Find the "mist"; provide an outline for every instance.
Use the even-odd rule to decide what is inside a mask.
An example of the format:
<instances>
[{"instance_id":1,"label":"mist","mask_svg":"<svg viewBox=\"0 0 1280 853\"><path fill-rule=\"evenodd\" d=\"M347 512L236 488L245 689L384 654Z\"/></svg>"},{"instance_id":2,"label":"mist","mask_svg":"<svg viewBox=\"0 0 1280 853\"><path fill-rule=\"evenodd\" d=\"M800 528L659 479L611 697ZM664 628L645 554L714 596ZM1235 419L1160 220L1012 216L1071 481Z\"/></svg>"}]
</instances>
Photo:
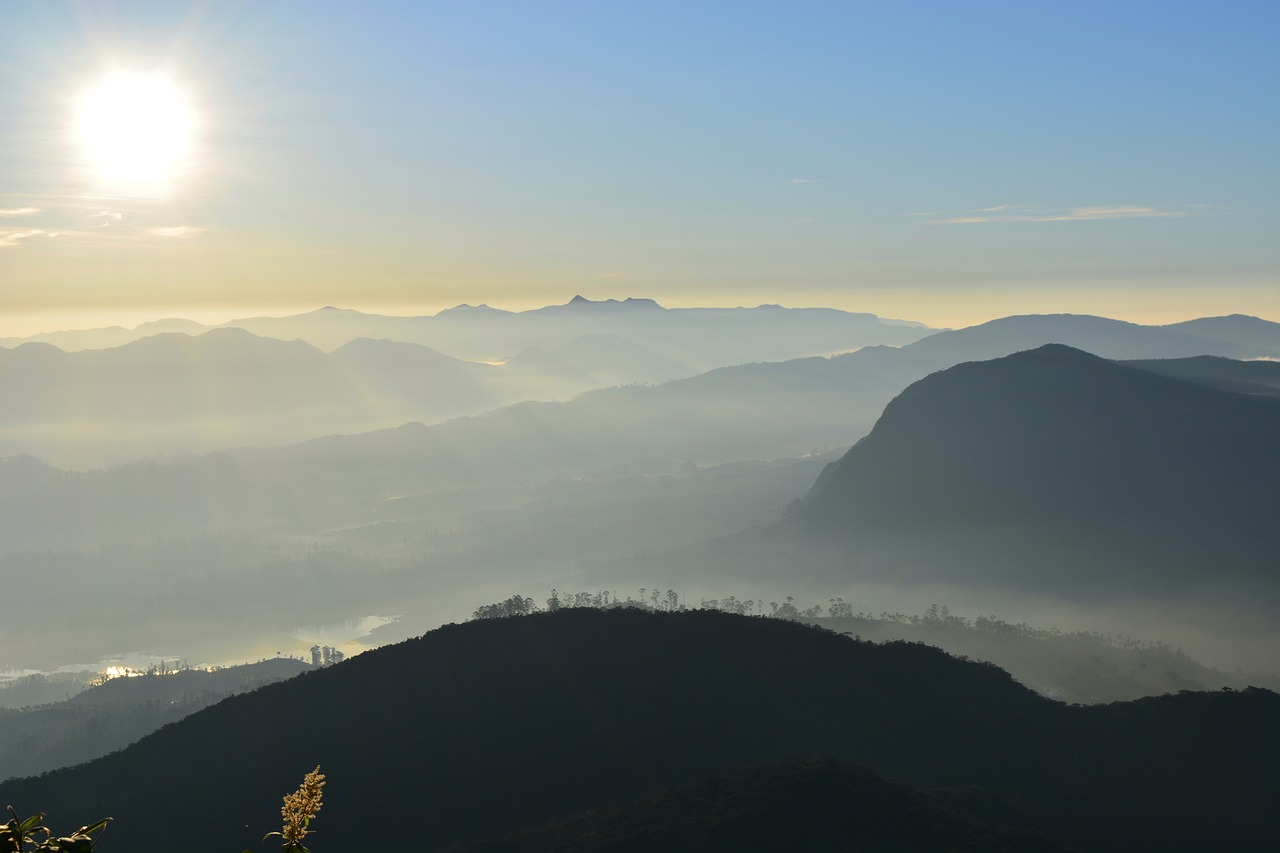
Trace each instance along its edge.
<instances>
[{"instance_id":1,"label":"mist","mask_svg":"<svg viewBox=\"0 0 1280 853\"><path fill-rule=\"evenodd\" d=\"M167 330L97 349L63 351L46 341L0 350L7 407L3 462L0 573L9 600L35 600L57 591L49 608L24 608L5 622L2 667L25 672L139 654L217 663L303 653L318 637L310 627L379 618L383 626L336 640L349 654L469 617L476 606L517 593L545 597L552 588L633 593L642 586L676 590L687 605L727 595L771 601L790 595L810 606L838 596L865 613L923 613L932 604L1016 623L1169 642L1212 666L1275 675L1274 589L1267 579L1216 569L1198 580L1193 565L1163 592L1129 557L1104 571L1115 583L1095 584L1098 569L1047 543L1056 534L981 530L904 542L871 527L849 540L812 527L823 511L844 531L860 516L811 507L828 470L870 433L891 400L914 382L963 360L1002 357L1044 342L1075 344L1108 359L1146 358L1126 368L1224 395L1222 404L1272 399L1280 382L1255 358L1280 354L1280 334L1263 321L1148 327L1088 317L1025 317L944 333L831 311L790 312L772 308L679 312L642 300L594 303L577 298L566 305L520 314L473 308L415 320L328 311L189 334ZM898 491L918 511L918 452L883 471L873 504ZM521 374L495 378L514 367L461 359L544 346ZM958 416L939 412L929 422L946 434ZM114 342L66 335L54 341ZM460 342L457 355L432 348ZM1028 474L1033 491L1049 486Z\"/></svg>"}]
</instances>

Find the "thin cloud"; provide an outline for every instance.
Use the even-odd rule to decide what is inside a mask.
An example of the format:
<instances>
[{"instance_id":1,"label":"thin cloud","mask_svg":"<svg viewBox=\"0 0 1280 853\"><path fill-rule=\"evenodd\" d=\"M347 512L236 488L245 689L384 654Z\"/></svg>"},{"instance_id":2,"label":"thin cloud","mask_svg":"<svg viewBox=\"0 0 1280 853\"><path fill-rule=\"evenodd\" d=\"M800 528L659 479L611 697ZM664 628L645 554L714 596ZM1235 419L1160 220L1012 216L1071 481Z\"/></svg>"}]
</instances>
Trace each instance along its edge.
<instances>
[{"instance_id":1,"label":"thin cloud","mask_svg":"<svg viewBox=\"0 0 1280 853\"><path fill-rule=\"evenodd\" d=\"M40 209L35 207L24 207L22 208L0 209L0 218L13 218L33 215L40 212Z\"/></svg>"},{"instance_id":2,"label":"thin cloud","mask_svg":"<svg viewBox=\"0 0 1280 853\"><path fill-rule=\"evenodd\" d=\"M793 185L799 185L814 184L818 182L811 179L799 177L794 177L790 179L789 183Z\"/></svg>"},{"instance_id":3,"label":"thin cloud","mask_svg":"<svg viewBox=\"0 0 1280 853\"><path fill-rule=\"evenodd\" d=\"M90 219L101 219L102 221L89 227L98 228L106 228L114 222L120 222L123 218L123 214L118 211L105 210L89 216Z\"/></svg>"},{"instance_id":4,"label":"thin cloud","mask_svg":"<svg viewBox=\"0 0 1280 853\"><path fill-rule=\"evenodd\" d=\"M1035 221L1088 221L1106 219L1183 217L1188 215L1186 211L1164 210L1143 206L1097 206L1093 207L1074 208L1064 215L1041 217Z\"/></svg>"},{"instance_id":5,"label":"thin cloud","mask_svg":"<svg viewBox=\"0 0 1280 853\"><path fill-rule=\"evenodd\" d=\"M22 240L47 233L40 229L31 229L20 231L0 231L0 248L14 248L20 246Z\"/></svg>"},{"instance_id":6,"label":"thin cloud","mask_svg":"<svg viewBox=\"0 0 1280 853\"><path fill-rule=\"evenodd\" d=\"M188 226L173 226L169 227L156 227L148 229L148 233L154 236L166 238L178 238L189 237L204 232L206 229L198 227Z\"/></svg>"},{"instance_id":7,"label":"thin cloud","mask_svg":"<svg viewBox=\"0 0 1280 853\"><path fill-rule=\"evenodd\" d=\"M1184 217L1191 214L1186 210L1163 209L1139 205L1105 205L1055 209L1023 205L998 205L965 212L952 216L929 220L929 224L962 225L1009 222L1033 222L1037 223L1110 220L1114 219L1167 218Z\"/></svg>"}]
</instances>

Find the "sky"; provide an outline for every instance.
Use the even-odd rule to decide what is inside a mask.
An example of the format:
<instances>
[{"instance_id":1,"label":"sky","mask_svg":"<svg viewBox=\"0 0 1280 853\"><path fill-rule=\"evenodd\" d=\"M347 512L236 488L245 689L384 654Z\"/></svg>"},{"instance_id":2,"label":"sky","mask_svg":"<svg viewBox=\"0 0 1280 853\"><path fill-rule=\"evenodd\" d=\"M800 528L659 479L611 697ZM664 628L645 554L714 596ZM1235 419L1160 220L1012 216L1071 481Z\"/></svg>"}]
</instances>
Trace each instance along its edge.
<instances>
[{"instance_id":1,"label":"sky","mask_svg":"<svg viewBox=\"0 0 1280 853\"><path fill-rule=\"evenodd\" d=\"M955 327L1016 313L1090 313L1150 323L1240 312L1280 320L1280 4L1272 2L578 2L75 2L4 0L0 23L0 336L180 316L209 321L337 306L390 314L425 314L465 302L516 310L586 298L652 297L667 306L824 305Z\"/></svg>"}]
</instances>

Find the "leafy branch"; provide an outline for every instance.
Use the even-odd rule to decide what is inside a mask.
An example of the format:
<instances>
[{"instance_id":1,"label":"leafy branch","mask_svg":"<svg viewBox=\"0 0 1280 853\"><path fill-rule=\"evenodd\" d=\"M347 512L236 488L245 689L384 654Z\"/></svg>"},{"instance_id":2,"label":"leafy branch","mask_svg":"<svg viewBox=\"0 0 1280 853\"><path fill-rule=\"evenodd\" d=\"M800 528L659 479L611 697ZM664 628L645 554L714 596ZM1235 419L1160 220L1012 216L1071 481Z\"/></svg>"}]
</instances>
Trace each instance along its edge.
<instances>
[{"instance_id":1,"label":"leafy branch","mask_svg":"<svg viewBox=\"0 0 1280 853\"><path fill-rule=\"evenodd\" d=\"M83 826L67 836L55 837L50 829L42 823L46 814L39 812L25 819L20 818L13 807L9 806L10 819L0 826L0 853L28 853L32 851L52 851L56 853L89 853L101 839L111 818L105 818L93 824Z\"/></svg>"}]
</instances>

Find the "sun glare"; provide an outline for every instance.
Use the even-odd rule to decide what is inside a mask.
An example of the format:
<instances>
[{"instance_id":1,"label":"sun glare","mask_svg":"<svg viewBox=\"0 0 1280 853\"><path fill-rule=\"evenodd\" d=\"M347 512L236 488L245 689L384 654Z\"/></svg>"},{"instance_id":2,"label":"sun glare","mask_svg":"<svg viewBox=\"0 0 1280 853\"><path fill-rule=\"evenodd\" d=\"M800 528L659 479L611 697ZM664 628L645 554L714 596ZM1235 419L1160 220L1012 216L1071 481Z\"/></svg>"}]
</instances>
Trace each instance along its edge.
<instances>
[{"instance_id":1,"label":"sun glare","mask_svg":"<svg viewBox=\"0 0 1280 853\"><path fill-rule=\"evenodd\" d=\"M195 114L187 98L174 82L161 75L130 72L116 72L99 81L84 92L77 104L77 135L93 175L104 182L142 188L167 186L178 177L189 158L195 126Z\"/></svg>"}]
</instances>

